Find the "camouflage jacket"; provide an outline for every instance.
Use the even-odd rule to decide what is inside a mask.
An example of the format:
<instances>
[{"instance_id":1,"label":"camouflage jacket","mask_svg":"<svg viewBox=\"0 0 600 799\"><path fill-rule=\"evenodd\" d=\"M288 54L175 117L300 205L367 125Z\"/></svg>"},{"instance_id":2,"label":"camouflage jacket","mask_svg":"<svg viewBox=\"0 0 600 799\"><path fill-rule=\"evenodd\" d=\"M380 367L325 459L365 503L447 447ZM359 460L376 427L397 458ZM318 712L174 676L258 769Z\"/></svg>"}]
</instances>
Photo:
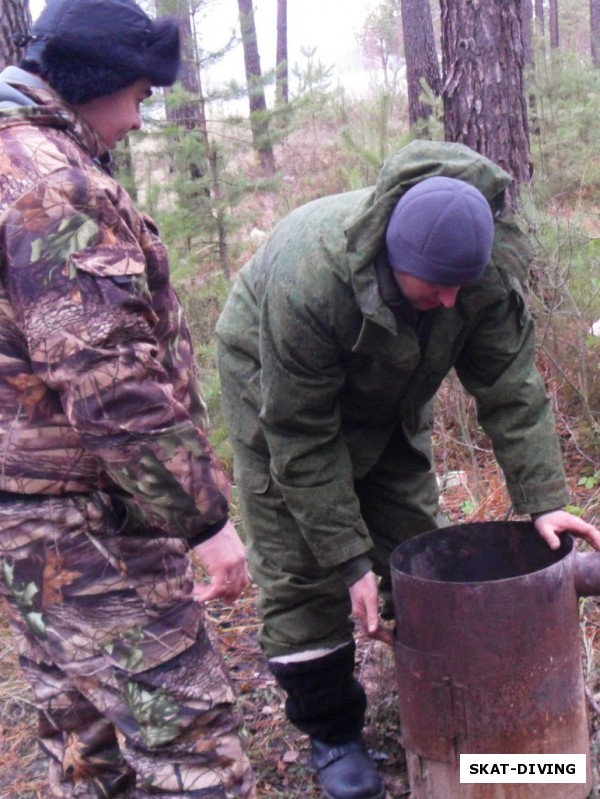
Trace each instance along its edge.
<instances>
[{"instance_id":1,"label":"camouflage jacket","mask_svg":"<svg viewBox=\"0 0 600 799\"><path fill-rule=\"evenodd\" d=\"M247 490L261 493L274 478L318 561L325 566L340 564L367 551L371 545L353 482L369 473L400 424L412 448L426 454L430 446L431 402L446 375L454 368L466 389L475 397L479 421L490 437L517 514L539 512L562 507L569 499L550 402L535 364L534 324L525 306L520 279L528 269L528 243L498 201L511 178L496 165L462 145L415 141L387 160L374 187L314 200L289 214L239 274L217 326L221 365L233 390L223 398L230 432L238 453L235 478ZM401 194L417 182L436 173L461 178L478 187L496 211L496 234L491 262L477 285L461 290L454 308L440 308L427 314L428 335L421 341L412 327L395 314L378 278L377 262L385 253L385 232L390 215Z\"/></svg>"},{"instance_id":2,"label":"camouflage jacket","mask_svg":"<svg viewBox=\"0 0 600 799\"><path fill-rule=\"evenodd\" d=\"M61 495L72 492L105 491L129 512L131 522L151 535L173 535L197 542L221 527L227 517L230 488L225 474L206 438L206 417L189 331L170 280L167 255L153 221L137 212L125 190L99 165L104 147L94 132L50 91L13 83L11 93L30 98L29 105L3 104L0 86L0 468L0 490L20 494Z\"/></svg>"}]
</instances>

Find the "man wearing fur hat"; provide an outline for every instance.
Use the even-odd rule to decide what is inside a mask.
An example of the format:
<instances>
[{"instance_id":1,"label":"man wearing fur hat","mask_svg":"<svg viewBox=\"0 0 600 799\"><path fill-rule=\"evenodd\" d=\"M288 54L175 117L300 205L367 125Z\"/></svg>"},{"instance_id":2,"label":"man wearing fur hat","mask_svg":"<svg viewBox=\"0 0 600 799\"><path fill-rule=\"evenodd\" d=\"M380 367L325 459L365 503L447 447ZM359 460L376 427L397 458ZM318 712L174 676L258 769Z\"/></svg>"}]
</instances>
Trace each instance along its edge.
<instances>
[{"instance_id":1,"label":"man wearing fur hat","mask_svg":"<svg viewBox=\"0 0 600 799\"><path fill-rule=\"evenodd\" d=\"M39 714L39 742L49 757L52 797L146 799L218 799L255 796L253 778L241 736L242 719L227 673L206 632L201 604L210 598L236 599L248 581L245 550L228 516L230 485L206 437L206 409L200 391L189 332L171 283L166 253L152 221L136 211L128 194L110 175L110 149L131 130L141 127L140 106L153 87L174 83L181 53L176 21L151 19L131 0L51 0L34 26L21 68L7 68L0 77L0 584L22 665L31 684ZM210 581L195 584L192 555L204 566Z\"/></svg>"},{"instance_id":2,"label":"man wearing fur hat","mask_svg":"<svg viewBox=\"0 0 600 799\"><path fill-rule=\"evenodd\" d=\"M389 611L391 584L388 556L405 539L443 523L438 517L438 492L431 458L432 401L444 377L454 368L466 389L475 397L479 421L492 440L516 513L531 514L538 532L552 548L559 545L559 534L567 529L600 548L600 531L562 509L569 498L549 399L534 363L534 332L519 280L528 268L528 245L504 208L503 195L511 177L493 163L461 144L415 141L388 159L374 187L316 200L288 214L240 273L217 326L224 411L235 453L234 468L247 537L250 568L261 589L259 601L264 620L261 641L272 672L287 694L286 711L290 721L311 737L314 764L325 794L332 799L373 799L385 795L382 783L365 750L362 734L366 704L365 692L354 676L353 616L369 636L390 641L390 634L379 618L379 598Z\"/></svg>"}]
</instances>

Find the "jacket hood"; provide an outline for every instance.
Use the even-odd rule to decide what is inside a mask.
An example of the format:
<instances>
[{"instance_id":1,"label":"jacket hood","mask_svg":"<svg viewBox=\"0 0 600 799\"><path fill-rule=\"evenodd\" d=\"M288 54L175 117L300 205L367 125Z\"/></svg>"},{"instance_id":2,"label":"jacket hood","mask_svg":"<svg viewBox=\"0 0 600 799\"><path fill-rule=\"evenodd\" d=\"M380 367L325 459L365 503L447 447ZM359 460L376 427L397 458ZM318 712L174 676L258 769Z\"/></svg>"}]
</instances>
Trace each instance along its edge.
<instances>
[{"instance_id":1,"label":"jacket hood","mask_svg":"<svg viewBox=\"0 0 600 799\"><path fill-rule=\"evenodd\" d=\"M372 275L373 263L385 244L385 238L388 222L399 199L409 189L426 178L441 176L456 178L467 182L479 190L492 205L512 181L511 176L487 158L463 144L415 140L390 157L384 164L375 185L366 195L360 208L345 230L348 258L356 295L365 298L372 286Z\"/></svg>"},{"instance_id":2,"label":"jacket hood","mask_svg":"<svg viewBox=\"0 0 600 799\"><path fill-rule=\"evenodd\" d=\"M463 144L415 140L390 157L383 166L376 184L359 213L346 230L349 252L364 253L367 263L372 260L381 247L389 219L400 197L410 188L426 178L442 176L464 180L479 190L491 204L506 188L512 181L511 176L490 160Z\"/></svg>"},{"instance_id":3,"label":"jacket hood","mask_svg":"<svg viewBox=\"0 0 600 799\"><path fill-rule=\"evenodd\" d=\"M36 105L32 98L22 92L18 87L25 86L35 89L42 89L47 88L46 84L38 77L18 67L9 66L0 73L0 111L23 107L28 107Z\"/></svg>"},{"instance_id":4,"label":"jacket hood","mask_svg":"<svg viewBox=\"0 0 600 799\"><path fill-rule=\"evenodd\" d=\"M110 161L110 153L101 139L82 117L69 107L47 83L37 76L18 67L9 67L0 73L0 129L25 124L68 130L71 136L76 139L85 150L106 169Z\"/></svg>"}]
</instances>

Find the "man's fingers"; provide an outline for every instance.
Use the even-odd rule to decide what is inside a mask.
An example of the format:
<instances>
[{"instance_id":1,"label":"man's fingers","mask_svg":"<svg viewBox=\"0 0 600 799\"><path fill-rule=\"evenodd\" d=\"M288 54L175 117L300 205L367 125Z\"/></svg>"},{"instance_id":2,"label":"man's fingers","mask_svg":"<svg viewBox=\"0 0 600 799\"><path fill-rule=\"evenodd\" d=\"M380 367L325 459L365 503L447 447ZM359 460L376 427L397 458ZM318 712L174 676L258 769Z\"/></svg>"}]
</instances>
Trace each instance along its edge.
<instances>
[{"instance_id":1,"label":"man's fingers","mask_svg":"<svg viewBox=\"0 0 600 799\"><path fill-rule=\"evenodd\" d=\"M383 625L384 624L379 623L375 631L369 634L369 638L382 641L385 644L393 648L394 646L394 635L392 630Z\"/></svg>"}]
</instances>

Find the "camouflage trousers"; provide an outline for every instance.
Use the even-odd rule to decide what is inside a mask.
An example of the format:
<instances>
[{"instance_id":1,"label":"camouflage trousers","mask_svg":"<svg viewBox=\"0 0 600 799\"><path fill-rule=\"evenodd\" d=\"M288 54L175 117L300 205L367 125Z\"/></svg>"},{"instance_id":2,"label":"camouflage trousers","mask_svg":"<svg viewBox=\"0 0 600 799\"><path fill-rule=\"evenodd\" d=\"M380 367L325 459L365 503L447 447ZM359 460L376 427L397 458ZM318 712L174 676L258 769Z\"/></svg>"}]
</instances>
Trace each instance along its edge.
<instances>
[{"instance_id":1,"label":"camouflage trousers","mask_svg":"<svg viewBox=\"0 0 600 799\"><path fill-rule=\"evenodd\" d=\"M0 494L0 593L4 598L21 664L34 693L38 714L39 742L50 759L49 779L52 796L64 799L223 799L256 797L253 777L242 738L242 718L222 660L209 641L201 609L191 598L193 579L187 545L179 539L155 539L119 533L116 521L103 495L75 495L65 498L28 497Z\"/></svg>"}]
</instances>

